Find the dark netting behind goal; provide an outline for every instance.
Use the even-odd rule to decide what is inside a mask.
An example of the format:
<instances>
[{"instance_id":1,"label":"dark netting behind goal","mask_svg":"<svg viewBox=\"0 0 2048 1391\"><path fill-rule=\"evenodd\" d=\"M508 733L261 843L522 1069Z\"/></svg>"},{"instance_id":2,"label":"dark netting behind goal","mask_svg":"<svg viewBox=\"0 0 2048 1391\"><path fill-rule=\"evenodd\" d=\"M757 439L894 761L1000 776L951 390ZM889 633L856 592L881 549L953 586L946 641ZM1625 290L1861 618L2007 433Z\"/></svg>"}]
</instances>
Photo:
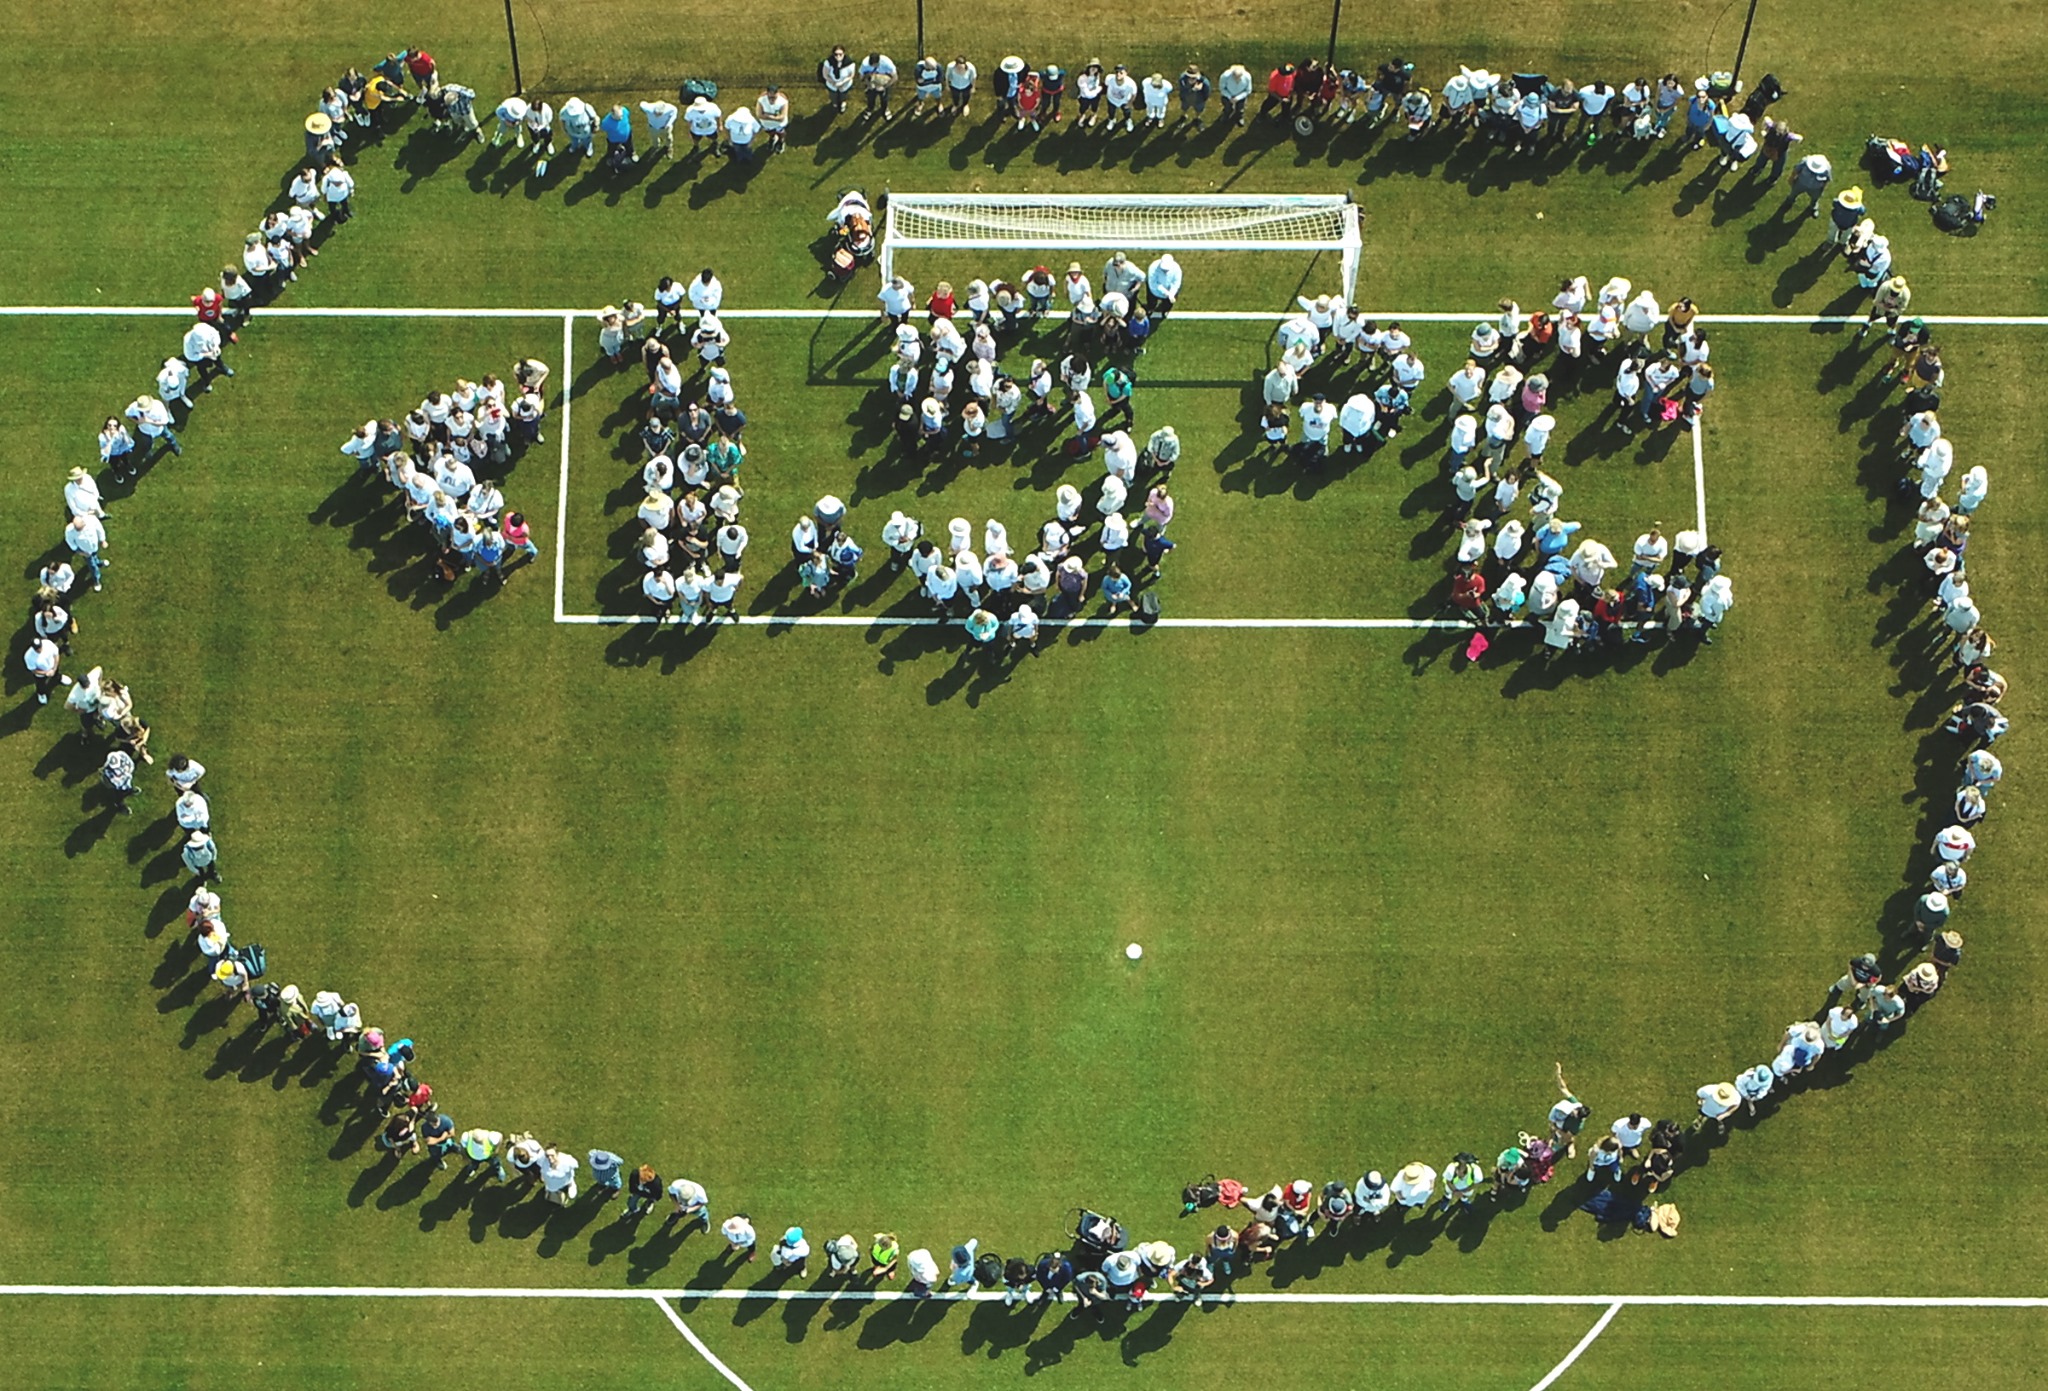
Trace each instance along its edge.
<instances>
[{"instance_id":1,"label":"dark netting behind goal","mask_svg":"<svg viewBox=\"0 0 2048 1391\"><path fill-rule=\"evenodd\" d=\"M836 42L857 57L878 47L899 64L905 97L919 34L916 0L733 0L691 9L666 0L513 0L525 86L551 97L673 97L684 78L703 78L749 95L771 80L802 94L815 91L817 64ZM1691 0L1683 17L1645 9L1639 0L1532 0L1516 5L1475 5L1466 0L1413 0L1395 9L1363 0L1344 0L1338 28L1338 66L1371 72L1395 56L1415 64L1414 81L1435 91L1461 65L1614 84L1675 70L1685 79L1732 65L1749 0ZM1055 4L992 6L984 0L925 0L924 49L942 61L964 52L988 79L1005 53L1076 70L1092 59L1171 76L1192 60L1214 75L1236 61L1253 69L1262 88L1266 72L1283 60L1321 59L1329 47L1333 6L1329 0L1065 0ZM1769 4L1758 18L1758 41L1768 37ZM1750 66L1769 61L1753 41Z\"/></svg>"}]
</instances>

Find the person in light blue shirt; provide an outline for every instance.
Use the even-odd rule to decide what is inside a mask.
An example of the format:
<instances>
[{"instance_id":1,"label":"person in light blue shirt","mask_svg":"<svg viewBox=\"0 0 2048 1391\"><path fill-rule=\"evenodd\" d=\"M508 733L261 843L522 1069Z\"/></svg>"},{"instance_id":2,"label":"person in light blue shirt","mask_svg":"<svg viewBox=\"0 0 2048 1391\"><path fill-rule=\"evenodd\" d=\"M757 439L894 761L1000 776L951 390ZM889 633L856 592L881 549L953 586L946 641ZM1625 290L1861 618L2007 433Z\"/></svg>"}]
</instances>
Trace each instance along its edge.
<instances>
[{"instance_id":1,"label":"person in light blue shirt","mask_svg":"<svg viewBox=\"0 0 2048 1391\"><path fill-rule=\"evenodd\" d=\"M623 105L614 105L598 124L607 141L606 162L613 168L621 167L633 161L633 129L631 116Z\"/></svg>"},{"instance_id":2,"label":"person in light blue shirt","mask_svg":"<svg viewBox=\"0 0 2048 1391\"><path fill-rule=\"evenodd\" d=\"M1132 609L1132 581L1112 562L1105 573L1100 585L1100 594L1112 615Z\"/></svg>"},{"instance_id":3,"label":"person in light blue shirt","mask_svg":"<svg viewBox=\"0 0 2048 1391\"><path fill-rule=\"evenodd\" d=\"M624 1162L619 1154L601 1149L594 1149L588 1152L587 1159L594 1190L602 1202L622 1191L624 1184L623 1168Z\"/></svg>"},{"instance_id":4,"label":"person in light blue shirt","mask_svg":"<svg viewBox=\"0 0 2048 1391\"><path fill-rule=\"evenodd\" d=\"M1535 531L1533 539L1539 561L1546 562L1563 554L1571 544L1571 538L1581 529L1582 523L1566 522L1554 516Z\"/></svg>"}]
</instances>

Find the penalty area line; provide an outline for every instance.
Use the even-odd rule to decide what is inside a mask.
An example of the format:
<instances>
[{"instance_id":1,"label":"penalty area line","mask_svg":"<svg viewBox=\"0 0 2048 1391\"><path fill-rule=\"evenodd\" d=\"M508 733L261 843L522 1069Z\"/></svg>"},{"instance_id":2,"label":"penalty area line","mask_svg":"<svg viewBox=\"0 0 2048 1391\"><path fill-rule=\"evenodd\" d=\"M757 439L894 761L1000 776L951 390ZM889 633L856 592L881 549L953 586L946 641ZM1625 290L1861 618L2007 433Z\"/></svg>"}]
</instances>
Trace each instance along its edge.
<instances>
[{"instance_id":1,"label":"penalty area line","mask_svg":"<svg viewBox=\"0 0 2048 1391\"><path fill-rule=\"evenodd\" d=\"M1568 1353L1543 1377L1532 1386L1531 1391L1548 1391L1593 1343L1598 1339L1622 1308L1622 1302L1618 1301L1609 1305L1592 1327Z\"/></svg>"},{"instance_id":2,"label":"penalty area line","mask_svg":"<svg viewBox=\"0 0 2048 1391\"><path fill-rule=\"evenodd\" d=\"M702 1340L692 1331L665 1297L653 1295L650 1296L676 1330L705 1361L709 1366L738 1391L752 1391L748 1384L710 1350Z\"/></svg>"}]
</instances>

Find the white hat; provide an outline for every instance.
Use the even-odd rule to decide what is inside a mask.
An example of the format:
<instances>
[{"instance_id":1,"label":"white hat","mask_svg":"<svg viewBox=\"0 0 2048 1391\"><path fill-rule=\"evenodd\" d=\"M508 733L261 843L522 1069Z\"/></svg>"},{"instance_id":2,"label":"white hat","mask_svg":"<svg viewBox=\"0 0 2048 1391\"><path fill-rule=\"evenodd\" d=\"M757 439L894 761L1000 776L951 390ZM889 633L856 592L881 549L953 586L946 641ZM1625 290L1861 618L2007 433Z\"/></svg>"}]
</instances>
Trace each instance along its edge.
<instances>
[{"instance_id":1,"label":"white hat","mask_svg":"<svg viewBox=\"0 0 2048 1391\"><path fill-rule=\"evenodd\" d=\"M1025 61L1019 56L1013 54L1004 57L999 64L1000 71L1013 75L1023 72L1026 66Z\"/></svg>"}]
</instances>

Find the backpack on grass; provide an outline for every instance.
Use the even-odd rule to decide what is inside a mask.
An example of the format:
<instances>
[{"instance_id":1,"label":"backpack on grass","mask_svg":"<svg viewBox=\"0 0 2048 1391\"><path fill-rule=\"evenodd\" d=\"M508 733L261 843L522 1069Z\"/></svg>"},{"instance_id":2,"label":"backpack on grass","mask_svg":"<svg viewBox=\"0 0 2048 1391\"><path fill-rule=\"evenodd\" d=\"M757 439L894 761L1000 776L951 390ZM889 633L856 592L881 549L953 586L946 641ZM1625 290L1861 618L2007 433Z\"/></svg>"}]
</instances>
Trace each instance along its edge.
<instances>
[{"instance_id":1,"label":"backpack on grass","mask_svg":"<svg viewBox=\"0 0 2048 1391\"><path fill-rule=\"evenodd\" d=\"M247 947L231 949L231 955L246 969L251 980L261 979L267 972L267 957L264 947L259 943L251 943Z\"/></svg>"}]
</instances>

